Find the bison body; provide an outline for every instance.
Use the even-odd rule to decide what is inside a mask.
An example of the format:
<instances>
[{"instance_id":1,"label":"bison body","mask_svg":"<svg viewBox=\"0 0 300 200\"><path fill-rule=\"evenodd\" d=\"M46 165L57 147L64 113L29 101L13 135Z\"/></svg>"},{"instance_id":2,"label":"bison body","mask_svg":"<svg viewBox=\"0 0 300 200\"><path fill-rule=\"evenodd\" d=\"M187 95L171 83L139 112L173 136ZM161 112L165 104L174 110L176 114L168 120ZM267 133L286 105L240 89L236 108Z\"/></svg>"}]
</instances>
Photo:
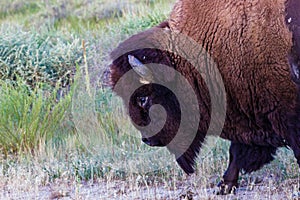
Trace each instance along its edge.
<instances>
[{"instance_id":1,"label":"bison body","mask_svg":"<svg viewBox=\"0 0 300 200\"><path fill-rule=\"evenodd\" d=\"M294 19L295 11L300 11L300 7L296 0L253 0L239 1L231 0L225 1L213 0L209 1L199 0L179 0L172 11L169 20L151 29L133 36L122 43L111 54L113 61L110 67L110 83L113 88L130 69L149 63L157 63L167 65L174 69L184 76L192 86L197 95L199 109L201 116L197 133L186 152L176 158L179 165L186 173L193 173L195 160L203 142L211 119L211 102L208 89L200 75L195 72L192 65L184 57L176 55L166 49L140 49L127 52L119 56L121 51L142 41L148 43L161 42L152 35L159 29L184 34L191 38L204 48L209 55L215 62L222 77L226 93L227 102L225 123L220 137L231 141L229 166L220 185L222 193L226 193L236 186L240 170L251 172L257 170L274 159L277 147L291 146L295 153L299 164L300 139L295 140L296 134L292 134L287 125L293 116L289 115L295 110L297 95L296 87L290 76L289 61L294 63L298 59L299 51L294 45L295 51L291 51L295 38L296 31L289 29L289 18ZM145 126L150 123L149 112L151 105L160 104L166 109L167 115L166 124L159 133L150 137L148 133L142 132L143 141L147 144L153 146L167 146L175 136L180 122L181 108L175 96L167 88L158 86L145 79L144 85L136 90L130 99L128 107L131 118L138 126ZM144 70L138 72L132 77L132 81L122 83L123 89L115 92L122 97L126 94L130 85L140 81L144 72L150 70L143 66ZM167 148L176 155L176 145ZM170 73L166 80L175 80L174 74ZM179 143L177 149L185 145ZM158 66L157 71L162 70ZM186 101L188 105L188 96Z\"/></svg>"}]
</instances>

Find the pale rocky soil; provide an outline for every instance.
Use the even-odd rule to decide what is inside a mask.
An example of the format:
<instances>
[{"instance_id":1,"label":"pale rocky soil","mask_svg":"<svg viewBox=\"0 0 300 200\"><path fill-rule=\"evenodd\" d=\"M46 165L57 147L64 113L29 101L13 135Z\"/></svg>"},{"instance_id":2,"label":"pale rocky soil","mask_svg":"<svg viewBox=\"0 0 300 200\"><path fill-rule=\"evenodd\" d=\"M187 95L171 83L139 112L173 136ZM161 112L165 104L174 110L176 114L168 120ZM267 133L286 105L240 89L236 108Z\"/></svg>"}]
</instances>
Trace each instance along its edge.
<instances>
[{"instance_id":1,"label":"pale rocky soil","mask_svg":"<svg viewBox=\"0 0 300 200\"><path fill-rule=\"evenodd\" d=\"M23 182L16 182L8 184L2 184L0 188L0 199L60 199L64 200L83 199L109 199L113 200L126 199L134 200L143 199L206 199L230 199L228 200L245 199L249 200L254 199L300 199L297 192L298 184L298 180L294 179L275 184L274 181L269 178L263 178L256 184L249 184L241 183L242 186L238 189L236 195L219 196L214 194L216 188L201 188L201 186L193 186L196 181L194 178L189 178L189 180L178 182L174 186L154 185L142 186L125 180L123 181L117 180L103 181L99 181L93 184L87 183L84 184L72 183L68 181L61 181L43 186L35 186L29 185Z\"/></svg>"}]
</instances>

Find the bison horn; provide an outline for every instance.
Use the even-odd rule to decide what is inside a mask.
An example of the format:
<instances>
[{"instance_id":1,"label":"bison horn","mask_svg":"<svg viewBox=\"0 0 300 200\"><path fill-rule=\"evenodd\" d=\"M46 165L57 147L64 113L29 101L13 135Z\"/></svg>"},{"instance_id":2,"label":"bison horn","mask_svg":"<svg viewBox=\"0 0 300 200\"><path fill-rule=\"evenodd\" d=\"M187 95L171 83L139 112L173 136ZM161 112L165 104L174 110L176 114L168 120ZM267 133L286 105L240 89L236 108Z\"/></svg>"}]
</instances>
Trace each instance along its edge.
<instances>
[{"instance_id":1,"label":"bison horn","mask_svg":"<svg viewBox=\"0 0 300 200\"><path fill-rule=\"evenodd\" d=\"M153 81L153 77L152 72L149 68L138 60L138 59L131 55L128 55L128 59L129 63L135 72L141 77L140 82L144 84L148 84L152 82Z\"/></svg>"}]
</instances>

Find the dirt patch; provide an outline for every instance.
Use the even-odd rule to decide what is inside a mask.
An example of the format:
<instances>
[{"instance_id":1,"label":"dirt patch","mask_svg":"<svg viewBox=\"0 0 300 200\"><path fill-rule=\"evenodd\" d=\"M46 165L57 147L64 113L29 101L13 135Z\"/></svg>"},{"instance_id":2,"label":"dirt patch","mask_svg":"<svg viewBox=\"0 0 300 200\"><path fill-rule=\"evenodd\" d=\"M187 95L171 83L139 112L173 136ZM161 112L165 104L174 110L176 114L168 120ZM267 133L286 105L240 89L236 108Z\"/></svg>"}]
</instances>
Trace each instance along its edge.
<instances>
[{"instance_id":1,"label":"dirt patch","mask_svg":"<svg viewBox=\"0 0 300 200\"><path fill-rule=\"evenodd\" d=\"M126 180L103 181L99 181L92 183L88 183L80 184L75 182L63 181L58 181L55 183L49 184L46 186L33 186L27 187L21 183L17 187L6 185L2 185L1 188L0 199L61 199L65 200L74 199L109 199L113 200L126 199L134 200L143 199L202 199L254 199L299 199L299 195L298 191L299 185L299 180L294 179L285 181L279 184L274 183L274 181L269 178L264 178L259 184L245 184L236 190L236 195L232 194L224 196L214 195L217 189L216 187L208 188L193 185L194 179L178 182L172 186L167 186L164 184L159 184L147 185L142 186Z\"/></svg>"}]
</instances>

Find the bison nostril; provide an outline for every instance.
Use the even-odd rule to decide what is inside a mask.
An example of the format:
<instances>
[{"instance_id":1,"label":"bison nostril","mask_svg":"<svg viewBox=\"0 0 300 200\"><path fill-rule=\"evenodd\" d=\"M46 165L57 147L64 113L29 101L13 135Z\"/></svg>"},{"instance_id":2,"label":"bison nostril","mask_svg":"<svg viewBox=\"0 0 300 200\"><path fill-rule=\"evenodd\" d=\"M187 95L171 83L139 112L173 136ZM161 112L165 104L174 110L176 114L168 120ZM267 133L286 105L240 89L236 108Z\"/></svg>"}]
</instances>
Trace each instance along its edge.
<instances>
[{"instance_id":1,"label":"bison nostril","mask_svg":"<svg viewBox=\"0 0 300 200\"><path fill-rule=\"evenodd\" d=\"M148 138L142 138L142 141L145 143L149 141Z\"/></svg>"},{"instance_id":2,"label":"bison nostril","mask_svg":"<svg viewBox=\"0 0 300 200\"><path fill-rule=\"evenodd\" d=\"M142 141L146 144L150 146L156 146L160 147L164 146L162 142L161 144L161 141L156 139L150 138L152 139L146 138L142 138Z\"/></svg>"},{"instance_id":3,"label":"bison nostril","mask_svg":"<svg viewBox=\"0 0 300 200\"><path fill-rule=\"evenodd\" d=\"M142 141L146 144L151 146L151 140L148 138L142 138Z\"/></svg>"}]
</instances>

